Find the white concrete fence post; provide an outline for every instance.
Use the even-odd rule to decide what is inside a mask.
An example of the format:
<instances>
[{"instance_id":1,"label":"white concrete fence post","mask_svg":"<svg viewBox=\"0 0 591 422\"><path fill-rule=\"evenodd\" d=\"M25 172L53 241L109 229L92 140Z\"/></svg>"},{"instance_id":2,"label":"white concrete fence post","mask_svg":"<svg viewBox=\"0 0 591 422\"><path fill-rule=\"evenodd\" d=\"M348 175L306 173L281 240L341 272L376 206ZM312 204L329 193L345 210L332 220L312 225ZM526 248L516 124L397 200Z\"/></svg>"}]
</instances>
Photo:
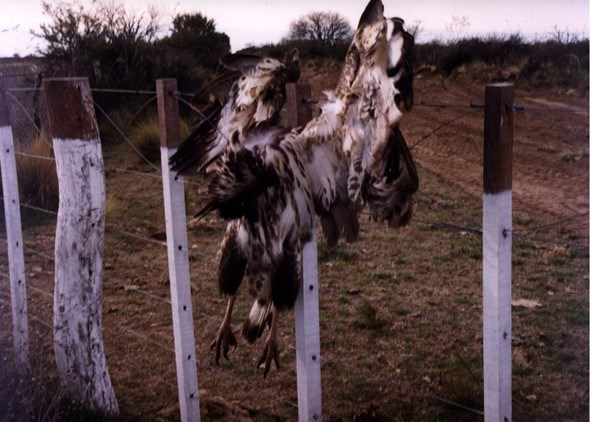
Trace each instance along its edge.
<instances>
[{"instance_id":1,"label":"white concrete fence post","mask_svg":"<svg viewBox=\"0 0 591 422\"><path fill-rule=\"evenodd\" d=\"M92 96L87 78L45 79L43 85L55 155L59 187L59 204L55 242L54 339L54 349L58 370L62 384L70 396L91 408L110 414L119 414L119 409L106 362L102 331L104 226L105 222L105 189L104 166L97 122L95 116Z\"/></svg>"},{"instance_id":2,"label":"white concrete fence post","mask_svg":"<svg viewBox=\"0 0 591 422\"><path fill-rule=\"evenodd\" d=\"M30 368L29 351L29 337L27 303L24 254L24 250L21 221L20 206L14 145L12 130L10 121L5 92L0 87L0 167L2 175L2 185L4 202L8 257L13 327L13 344L19 370L25 372Z\"/></svg>"},{"instance_id":3,"label":"white concrete fence post","mask_svg":"<svg viewBox=\"0 0 591 422\"><path fill-rule=\"evenodd\" d=\"M514 89L512 84L503 83L487 85L485 93L484 145L483 242L483 349L484 371L484 405L485 421L512 421L512 411L511 314L511 293L512 207L512 162Z\"/></svg>"},{"instance_id":4,"label":"white concrete fence post","mask_svg":"<svg viewBox=\"0 0 591 422\"><path fill-rule=\"evenodd\" d=\"M175 97L177 86L176 79L159 79L157 83L158 112L160 129L162 174L170 285L178 387L181 421L200 421L199 394L197 376L197 359L195 345L192 304L191 297L189 263L189 252L186 225L186 213L183 178L170 170L169 160L180 144L180 133L178 101Z\"/></svg>"},{"instance_id":5,"label":"white concrete fence post","mask_svg":"<svg viewBox=\"0 0 591 422\"><path fill-rule=\"evenodd\" d=\"M303 278L298 297L294 306L296 349L297 386L298 396L298 414L300 422L315 421L322 420L321 367L320 340L319 297L317 247L317 239L316 228L314 228L312 240L304 245L302 255ZM312 117L312 110L303 103L311 97L311 86L306 83L286 84L286 99L289 125L293 127L305 125Z\"/></svg>"}]
</instances>

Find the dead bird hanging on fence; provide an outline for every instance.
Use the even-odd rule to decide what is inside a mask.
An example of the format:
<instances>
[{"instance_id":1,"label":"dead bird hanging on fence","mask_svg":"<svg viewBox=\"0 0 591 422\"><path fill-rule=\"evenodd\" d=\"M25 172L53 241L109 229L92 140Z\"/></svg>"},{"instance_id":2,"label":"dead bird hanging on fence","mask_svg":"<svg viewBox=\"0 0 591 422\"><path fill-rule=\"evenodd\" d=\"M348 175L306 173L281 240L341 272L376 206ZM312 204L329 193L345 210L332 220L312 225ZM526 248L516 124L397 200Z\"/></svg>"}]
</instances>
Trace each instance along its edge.
<instances>
[{"instance_id":1,"label":"dead bird hanging on fence","mask_svg":"<svg viewBox=\"0 0 591 422\"><path fill-rule=\"evenodd\" d=\"M228 55L220 60L226 71L194 95L190 103L201 117L189 136L171 158L171 168L181 174L199 173L216 178L223 169L228 157L242 157L244 148L253 148L248 141L257 137L248 137L251 132L286 131L278 126L280 112L285 102L285 84L299 80L299 52L295 49L286 54L283 61L242 54ZM223 217L230 220L221 246L218 279L220 291L229 297L224 320L212 345L216 350L216 364L222 353L227 358L231 348L236 346L237 342L231 330L231 317L237 291L243 278L256 271L256 262L261 253L245 253L245 249L253 248L256 242L245 227L247 219L239 217L243 204L233 204L220 213ZM245 329L245 335L251 343L262 334L254 335ZM273 223L266 221L261 227L270 227ZM247 256L251 261L247 270Z\"/></svg>"},{"instance_id":2,"label":"dead bird hanging on fence","mask_svg":"<svg viewBox=\"0 0 591 422\"><path fill-rule=\"evenodd\" d=\"M301 253L303 245L311 239L316 215L320 215L328 244L336 244L342 232L349 241L356 240L359 230L357 214L364 199L375 207L388 208L392 211L372 211L376 219L392 221L392 215L401 212L400 202L406 202L409 197L399 194L416 191L412 170L407 170L410 154L405 154L402 137L397 125L400 118L409 108L412 99L412 73L407 66L401 21L385 20L381 2L372 0L362 16L336 91L326 95L321 114L302 128L290 130L270 125L258 125L228 139L218 152L215 144L200 151L215 151L215 165L204 159L204 153L195 161L208 175L207 205L197 214L202 216L216 209L223 218L230 220L220 251L219 283L221 291L230 295L225 317L212 346L216 348L216 361L236 346L236 339L231 330L230 321L236 291L244 278L255 301L242 331L248 342L254 342L269 325L269 332L259 364L264 364L266 376L274 360L278 367L277 320L279 311L293 307L302 277ZM352 179L352 170L362 177L358 195ZM358 139L349 139L347 133L352 129L364 135ZM216 124L217 133L225 130L221 117ZM385 185L394 198L382 199ZM351 166L352 158L361 157L358 165ZM235 101L231 95L223 108ZM404 76L408 82L401 88Z\"/></svg>"},{"instance_id":3,"label":"dead bird hanging on fence","mask_svg":"<svg viewBox=\"0 0 591 422\"><path fill-rule=\"evenodd\" d=\"M390 226L395 228L407 225L412 215L412 199L418 188L418 174L410 151L399 128L399 122L403 115L411 110L414 101L413 90L413 69L410 61L414 42L413 36L404 30L404 21L399 18L389 18L357 30L347 55L345 67L336 89L337 95L347 97L350 102L344 124L347 129L344 134L342 147L349 163L347 190L352 203L369 205L371 219L377 221L388 221ZM384 7L379 0L370 2L362 17L368 19L382 13Z\"/></svg>"},{"instance_id":4,"label":"dead bird hanging on fence","mask_svg":"<svg viewBox=\"0 0 591 422\"><path fill-rule=\"evenodd\" d=\"M241 149L245 135L251 130L257 127L278 125L279 121L279 114L286 100L285 83L296 82L299 78L299 53L296 48L285 54L284 61L245 54L230 54L219 60L225 69L218 77L195 93L189 104L199 113L198 122L192 129L190 134L170 160L171 168L181 174L200 173L210 173L215 167L218 160L226 149Z\"/></svg>"}]
</instances>

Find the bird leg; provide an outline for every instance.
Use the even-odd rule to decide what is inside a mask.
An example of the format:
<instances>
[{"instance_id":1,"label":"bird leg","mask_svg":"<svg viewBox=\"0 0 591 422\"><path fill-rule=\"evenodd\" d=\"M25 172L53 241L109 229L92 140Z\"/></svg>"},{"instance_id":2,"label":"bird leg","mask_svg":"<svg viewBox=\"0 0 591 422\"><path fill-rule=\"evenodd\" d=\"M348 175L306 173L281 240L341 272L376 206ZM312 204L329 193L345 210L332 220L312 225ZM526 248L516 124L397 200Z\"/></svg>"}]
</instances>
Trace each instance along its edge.
<instances>
[{"instance_id":1,"label":"bird leg","mask_svg":"<svg viewBox=\"0 0 591 422\"><path fill-rule=\"evenodd\" d=\"M231 318L234 304L236 299L236 294L230 296L228 301L224 318L215 338L210 346L211 351L215 348L215 361L218 366L220 358L223 350L223 355L226 360L229 360L229 353L233 352L237 346L237 342L236 338L232 332L231 325Z\"/></svg>"},{"instance_id":2,"label":"bird leg","mask_svg":"<svg viewBox=\"0 0 591 422\"><path fill-rule=\"evenodd\" d=\"M271 367L272 362L274 361L277 369L280 369L279 357L279 353L277 341L278 313L277 309L273 304L271 311L271 322L268 335L266 341L262 354L257 364L257 367L261 367L264 362L264 370L265 379Z\"/></svg>"}]
</instances>

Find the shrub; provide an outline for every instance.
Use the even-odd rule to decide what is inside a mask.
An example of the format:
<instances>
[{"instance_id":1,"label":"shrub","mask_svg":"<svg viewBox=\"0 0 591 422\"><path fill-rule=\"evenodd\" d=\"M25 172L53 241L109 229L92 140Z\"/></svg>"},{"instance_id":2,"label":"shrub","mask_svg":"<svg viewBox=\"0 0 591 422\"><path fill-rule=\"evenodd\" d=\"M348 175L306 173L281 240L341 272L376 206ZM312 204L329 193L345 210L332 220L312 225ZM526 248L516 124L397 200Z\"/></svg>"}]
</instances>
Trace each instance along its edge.
<instances>
[{"instance_id":1,"label":"shrub","mask_svg":"<svg viewBox=\"0 0 591 422\"><path fill-rule=\"evenodd\" d=\"M53 152L48 140L42 136L37 136L22 152L27 155L16 154L17 170L17 175L19 183L19 193L21 203L31 205L49 210L56 211L59 203L59 195L57 175L55 162L53 159Z\"/></svg>"},{"instance_id":2,"label":"shrub","mask_svg":"<svg viewBox=\"0 0 591 422\"><path fill-rule=\"evenodd\" d=\"M489 69L497 68L497 75L508 68L517 69L517 73L511 70L510 75L516 74L521 81L533 86L556 86L567 89L574 88L583 94L588 91L589 61L589 39L550 40L533 42L526 41L521 34L516 33L508 35L491 35L479 38L466 38L447 43L436 41L415 45L415 65L417 69L423 66L435 66L445 77L464 67L471 65L483 66Z\"/></svg>"},{"instance_id":3,"label":"shrub","mask_svg":"<svg viewBox=\"0 0 591 422\"><path fill-rule=\"evenodd\" d=\"M152 163L156 162L160 160L160 133L158 115L151 115L132 128L130 136L131 141L137 150L128 149L129 151L126 161L128 165L134 165L145 164L146 160ZM189 129L187 123L182 119L180 122L180 139L183 140L189 135Z\"/></svg>"}]
</instances>

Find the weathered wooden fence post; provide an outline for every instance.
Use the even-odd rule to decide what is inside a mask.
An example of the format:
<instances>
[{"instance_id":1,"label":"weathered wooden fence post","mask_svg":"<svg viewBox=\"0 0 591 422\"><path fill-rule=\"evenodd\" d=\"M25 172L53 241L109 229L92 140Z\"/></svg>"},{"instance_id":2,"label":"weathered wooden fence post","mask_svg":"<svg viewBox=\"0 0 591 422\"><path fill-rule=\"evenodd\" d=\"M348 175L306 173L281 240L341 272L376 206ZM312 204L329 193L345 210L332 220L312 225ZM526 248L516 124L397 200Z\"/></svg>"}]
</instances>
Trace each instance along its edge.
<instances>
[{"instance_id":1,"label":"weathered wooden fence post","mask_svg":"<svg viewBox=\"0 0 591 422\"><path fill-rule=\"evenodd\" d=\"M66 78L62 79L45 79L44 90L56 161L59 189L59 204L55 243L54 338L54 349L61 382L70 396L92 408L111 414L118 414L119 409L107 367L102 335L103 263L105 208L105 190L104 167L98 129L89 84L87 78Z\"/></svg>"},{"instance_id":2,"label":"weathered wooden fence post","mask_svg":"<svg viewBox=\"0 0 591 422\"><path fill-rule=\"evenodd\" d=\"M311 241L304 245L302 255L303 279L294 308L296 347L296 359L299 421L315 421L322 420L321 373L320 338L318 269L317 250L317 235L315 229ZM306 124L312 117L311 109L305 106L303 100L311 98L311 89L309 84L287 84L286 89L288 112L288 119L290 126L294 127Z\"/></svg>"},{"instance_id":3,"label":"weathered wooden fence post","mask_svg":"<svg viewBox=\"0 0 591 422\"><path fill-rule=\"evenodd\" d=\"M190 283L188 242L186 228L186 214L183 178L170 171L169 159L176 151L180 143L179 111L178 101L174 96L177 90L176 79L157 79L157 96L161 143L161 156L167 241L174 338L175 345L177 377L181 418L182 421L200 421L199 394L197 376L197 360L195 345Z\"/></svg>"},{"instance_id":4,"label":"weathered wooden fence post","mask_svg":"<svg viewBox=\"0 0 591 422\"><path fill-rule=\"evenodd\" d=\"M483 239L483 340L484 374L484 409L486 421L512 421L511 367L511 287L512 211L512 162L514 89L512 84L501 83L488 85L485 92L484 149Z\"/></svg>"},{"instance_id":5,"label":"weathered wooden fence post","mask_svg":"<svg viewBox=\"0 0 591 422\"><path fill-rule=\"evenodd\" d=\"M13 339L14 349L20 371L25 371L30 368L29 355L29 338L25 270L19 196L18 187L14 143L5 93L0 85L0 167L2 175L2 184L5 213L5 223L6 227L12 314L13 326Z\"/></svg>"},{"instance_id":6,"label":"weathered wooden fence post","mask_svg":"<svg viewBox=\"0 0 591 422\"><path fill-rule=\"evenodd\" d=\"M305 125L312 117L312 109L306 106L305 102L311 100L311 86L307 83L290 83L286 85L286 100L288 115L288 123L290 127L296 127Z\"/></svg>"}]
</instances>

